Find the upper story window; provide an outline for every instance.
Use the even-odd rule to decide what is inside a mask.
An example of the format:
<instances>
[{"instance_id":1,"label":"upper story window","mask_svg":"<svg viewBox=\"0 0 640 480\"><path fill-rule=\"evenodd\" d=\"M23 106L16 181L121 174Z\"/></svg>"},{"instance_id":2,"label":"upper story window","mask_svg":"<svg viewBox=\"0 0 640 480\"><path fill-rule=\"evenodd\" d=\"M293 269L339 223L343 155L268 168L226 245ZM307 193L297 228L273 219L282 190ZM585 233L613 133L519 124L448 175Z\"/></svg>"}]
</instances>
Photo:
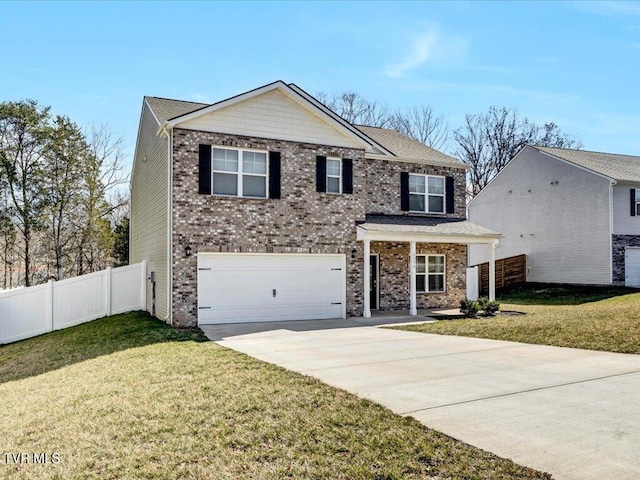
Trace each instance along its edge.
<instances>
[{"instance_id":1,"label":"upper story window","mask_svg":"<svg viewBox=\"0 0 640 480\"><path fill-rule=\"evenodd\" d=\"M445 213L445 177L414 174L409 174L409 210L430 213Z\"/></svg>"},{"instance_id":2,"label":"upper story window","mask_svg":"<svg viewBox=\"0 0 640 480\"><path fill-rule=\"evenodd\" d=\"M640 189L635 189L635 214L636 216L640 216Z\"/></svg>"},{"instance_id":3,"label":"upper story window","mask_svg":"<svg viewBox=\"0 0 640 480\"><path fill-rule=\"evenodd\" d=\"M255 198L267 198L267 152L213 147L212 152L212 194L217 195L224 195Z\"/></svg>"},{"instance_id":4,"label":"upper story window","mask_svg":"<svg viewBox=\"0 0 640 480\"><path fill-rule=\"evenodd\" d=\"M326 163L326 192L340 194L342 189L342 168L340 159L332 158L327 158Z\"/></svg>"},{"instance_id":5,"label":"upper story window","mask_svg":"<svg viewBox=\"0 0 640 480\"><path fill-rule=\"evenodd\" d=\"M416 255L416 292L444 292L446 283L445 280L445 255Z\"/></svg>"}]
</instances>

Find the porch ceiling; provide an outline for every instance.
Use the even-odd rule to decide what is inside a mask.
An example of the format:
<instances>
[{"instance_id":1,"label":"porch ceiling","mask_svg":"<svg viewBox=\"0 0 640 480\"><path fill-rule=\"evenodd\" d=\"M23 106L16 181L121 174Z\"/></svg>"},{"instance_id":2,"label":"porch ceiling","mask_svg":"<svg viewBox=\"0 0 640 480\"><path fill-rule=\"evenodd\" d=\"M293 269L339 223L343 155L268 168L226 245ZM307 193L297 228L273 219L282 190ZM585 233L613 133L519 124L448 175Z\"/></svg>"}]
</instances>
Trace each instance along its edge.
<instances>
[{"instance_id":1,"label":"porch ceiling","mask_svg":"<svg viewBox=\"0 0 640 480\"><path fill-rule=\"evenodd\" d=\"M482 244L497 244L502 235L496 232L463 219L424 217L397 215L367 215L366 223L357 225L357 240L435 243Z\"/></svg>"}]
</instances>

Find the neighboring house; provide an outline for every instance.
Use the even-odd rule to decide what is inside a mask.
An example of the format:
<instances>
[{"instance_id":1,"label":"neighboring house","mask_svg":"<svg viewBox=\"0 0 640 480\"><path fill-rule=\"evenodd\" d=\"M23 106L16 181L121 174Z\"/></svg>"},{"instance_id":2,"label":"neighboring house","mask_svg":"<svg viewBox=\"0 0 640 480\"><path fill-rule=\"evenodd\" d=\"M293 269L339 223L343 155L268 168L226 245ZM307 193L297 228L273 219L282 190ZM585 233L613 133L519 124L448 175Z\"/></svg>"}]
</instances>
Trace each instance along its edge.
<instances>
[{"instance_id":1,"label":"neighboring house","mask_svg":"<svg viewBox=\"0 0 640 480\"><path fill-rule=\"evenodd\" d=\"M465 167L462 163L391 130L353 126L296 86L279 81L211 105L152 97L144 97L131 183L131 262L147 260L150 273L147 308L157 316L177 326L213 323L370 316L372 310L410 310L415 316L417 308L456 306L465 295L467 245L477 243L493 248L500 235L465 221Z\"/></svg>"},{"instance_id":2,"label":"neighboring house","mask_svg":"<svg viewBox=\"0 0 640 480\"><path fill-rule=\"evenodd\" d=\"M523 253L527 255L528 281L535 282L640 286L640 157L558 148L527 146L513 158L501 172L469 203L468 210L470 221L501 232L504 236L496 253L497 258L504 258ZM486 261L487 257L484 251L472 248L470 252L470 266Z\"/></svg>"}]
</instances>

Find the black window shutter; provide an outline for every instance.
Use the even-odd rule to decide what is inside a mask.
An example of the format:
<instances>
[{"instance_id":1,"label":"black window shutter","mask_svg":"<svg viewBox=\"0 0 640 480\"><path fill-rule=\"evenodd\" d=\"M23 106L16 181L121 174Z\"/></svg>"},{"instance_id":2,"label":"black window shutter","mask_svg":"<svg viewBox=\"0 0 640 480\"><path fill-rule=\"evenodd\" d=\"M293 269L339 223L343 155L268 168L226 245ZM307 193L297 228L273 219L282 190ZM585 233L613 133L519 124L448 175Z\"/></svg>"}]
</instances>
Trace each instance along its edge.
<instances>
[{"instance_id":1,"label":"black window shutter","mask_svg":"<svg viewBox=\"0 0 640 480\"><path fill-rule=\"evenodd\" d=\"M409 172L401 172L400 176L401 198L401 210L406 211L410 211L409 192Z\"/></svg>"},{"instance_id":2,"label":"black window shutter","mask_svg":"<svg viewBox=\"0 0 640 480\"><path fill-rule=\"evenodd\" d=\"M281 156L280 152L269 151L269 198L276 199L281 199Z\"/></svg>"},{"instance_id":3,"label":"black window shutter","mask_svg":"<svg viewBox=\"0 0 640 480\"><path fill-rule=\"evenodd\" d=\"M630 212L631 216L636 216L636 201L637 203L636 196L636 189L631 187L630 192Z\"/></svg>"},{"instance_id":4,"label":"black window shutter","mask_svg":"<svg viewBox=\"0 0 640 480\"><path fill-rule=\"evenodd\" d=\"M199 187L198 194L212 194L211 175L211 145L207 145L199 144Z\"/></svg>"},{"instance_id":5,"label":"black window shutter","mask_svg":"<svg viewBox=\"0 0 640 480\"><path fill-rule=\"evenodd\" d=\"M353 194L353 163L352 159L346 158L342 160L342 193L347 194Z\"/></svg>"},{"instance_id":6,"label":"black window shutter","mask_svg":"<svg viewBox=\"0 0 640 480\"><path fill-rule=\"evenodd\" d=\"M450 214L454 213L455 207L454 178L447 176L445 182L446 204L446 214Z\"/></svg>"},{"instance_id":7,"label":"black window shutter","mask_svg":"<svg viewBox=\"0 0 640 480\"><path fill-rule=\"evenodd\" d=\"M326 192L326 156L317 156L316 165L316 190L319 192Z\"/></svg>"}]
</instances>

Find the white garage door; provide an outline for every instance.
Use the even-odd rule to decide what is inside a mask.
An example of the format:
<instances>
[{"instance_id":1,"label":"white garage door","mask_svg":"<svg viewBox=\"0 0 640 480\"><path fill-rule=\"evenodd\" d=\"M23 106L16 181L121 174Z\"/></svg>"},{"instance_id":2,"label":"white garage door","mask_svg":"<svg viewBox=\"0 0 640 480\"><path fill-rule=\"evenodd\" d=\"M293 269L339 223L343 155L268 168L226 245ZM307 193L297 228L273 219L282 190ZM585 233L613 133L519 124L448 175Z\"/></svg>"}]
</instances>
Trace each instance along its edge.
<instances>
[{"instance_id":1,"label":"white garage door","mask_svg":"<svg viewBox=\"0 0 640 480\"><path fill-rule=\"evenodd\" d=\"M640 287L640 248L633 248L627 247L625 250L625 285L629 287Z\"/></svg>"},{"instance_id":2,"label":"white garage door","mask_svg":"<svg viewBox=\"0 0 640 480\"><path fill-rule=\"evenodd\" d=\"M203 324L279 321L305 319L346 318L346 285L345 264L345 255L261 254L198 253L198 323Z\"/></svg>"}]
</instances>

